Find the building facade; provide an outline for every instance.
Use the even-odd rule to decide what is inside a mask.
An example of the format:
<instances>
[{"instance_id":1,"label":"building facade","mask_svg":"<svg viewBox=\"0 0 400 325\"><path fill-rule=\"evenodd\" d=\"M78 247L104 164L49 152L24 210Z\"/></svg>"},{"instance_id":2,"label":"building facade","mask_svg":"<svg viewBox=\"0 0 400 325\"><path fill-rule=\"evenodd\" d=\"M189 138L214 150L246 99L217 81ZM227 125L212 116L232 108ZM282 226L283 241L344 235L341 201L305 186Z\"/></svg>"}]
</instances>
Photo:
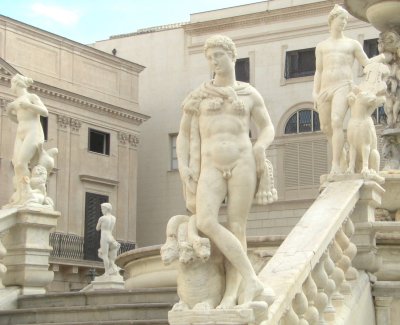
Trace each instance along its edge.
<instances>
[{"instance_id":1,"label":"building facade","mask_svg":"<svg viewBox=\"0 0 400 325\"><path fill-rule=\"evenodd\" d=\"M274 167L275 182L280 200L268 206L253 206L248 222L247 234L251 236L274 235L286 235L313 201L319 190L320 176L329 170L330 159L326 138L320 131L318 114L313 107L312 91L315 68L315 46L329 36L327 18L334 5L344 1L326 0L270 0L247 5L200 13L191 14L189 22L138 30L134 33L114 36L94 44L95 48L141 64L147 67L140 75L139 103L144 113L153 117L143 127L139 152L137 242L141 246L163 243L165 227L169 218L174 215L186 213L174 147L181 115L181 103L187 94L212 76L203 52L204 41L213 34L223 34L231 37L237 46L238 58L236 69L238 79L251 84L262 94L276 131L276 138L266 153ZM350 16L345 35L358 40L371 56L376 49L376 40L379 34L375 28ZM354 64L354 78L356 83L361 81L362 69L359 64ZM250 137L257 138L257 130L252 128ZM378 124L381 115L376 114Z\"/></svg>"},{"instance_id":2,"label":"building facade","mask_svg":"<svg viewBox=\"0 0 400 325\"><path fill-rule=\"evenodd\" d=\"M96 255L99 244L99 233L95 230L97 219L101 216L100 203L111 202L116 217L115 236L124 251L134 248L136 241L137 180L138 148L141 124L149 118L140 112L138 98L139 74L145 67L5 17L0 15L0 177L1 181L0 202L1 207L7 203L13 191L12 179L13 175L12 157L16 126L6 115L6 104L16 98L10 88L10 81L13 75L20 73L35 80L29 91L39 95L49 112L49 117L41 119L46 139L45 148L57 147L59 152L56 158L55 167L48 183L48 195L54 200L56 209L61 212L57 227L51 237L52 253L51 266L55 273L55 279L50 290L63 291L78 290L89 281L88 270L102 269L102 264Z\"/></svg>"}]
</instances>

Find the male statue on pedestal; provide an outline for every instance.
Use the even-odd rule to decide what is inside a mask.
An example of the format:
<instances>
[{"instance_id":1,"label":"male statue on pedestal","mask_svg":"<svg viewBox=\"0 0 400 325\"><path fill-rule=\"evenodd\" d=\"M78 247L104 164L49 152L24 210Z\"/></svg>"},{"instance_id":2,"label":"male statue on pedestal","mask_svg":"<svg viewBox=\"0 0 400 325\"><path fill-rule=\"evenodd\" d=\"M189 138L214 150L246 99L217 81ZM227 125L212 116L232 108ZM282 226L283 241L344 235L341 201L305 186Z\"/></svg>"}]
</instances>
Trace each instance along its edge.
<instances>
[{"instance_id":1,"label":"male statue on pedestal","mask_svg":"<svg viewBox=\"0 0 400 325\"><path fill-rule=\"evenodd\" d=\"M105 270L104 276L119 275L119 269L115 262L120 245L114 238L112 234L113 229L115 225L116 220L115 216L111 215L112 207L110 203L105 203L101 204L102 214L104 215L100 217L96 226L96 230L101 232L100 247L98 251L98 256L103 259Z\"/></svg>"},{"instance_id":2,"label":"male statue on pedestal","mask_svg":"<svg viewBox=\"0 0 400 325\"><path fill-rule=\"evenodd\" d=\"M272 174L271 166L266 161L265 151L274 139L274 129L261 95L249 84L237 81L235 74L236 48L231 39L225 36L217 35L208 39L205 43L204 50L211 69L215 75L212 81L206 82L190 93L183 103L183 111L177 143L177 153L180 175L183 183L187 209L195 215L195 225L202 234L208 237L225 258L225 266L226 288L217 309L230 309L239 304L251 303L265 293L266 289L264 285L258 278L247 256L246 233L246 223L248 214L255 196L260 203L270 203L276 200L276 190L271 186ZM218 216L221 205L227 196L227 227L219 223ZM254 121L259 130L258 139L253 145L249 136L250 120Z\"/></svg>"}]
</instances>

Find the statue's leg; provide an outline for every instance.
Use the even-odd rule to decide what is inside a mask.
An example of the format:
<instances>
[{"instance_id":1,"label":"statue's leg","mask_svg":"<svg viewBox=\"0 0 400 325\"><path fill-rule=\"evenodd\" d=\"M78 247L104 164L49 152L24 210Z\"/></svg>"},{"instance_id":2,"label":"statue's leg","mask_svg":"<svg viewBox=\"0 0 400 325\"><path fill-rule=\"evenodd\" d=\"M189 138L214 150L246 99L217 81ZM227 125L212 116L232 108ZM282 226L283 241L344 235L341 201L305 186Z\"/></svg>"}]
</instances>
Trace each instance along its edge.
<instances>
[{"instance_id":1,"label":"statue's leg","mask_svg":"<svg viewBox=\"0 0 400 325\"><path fill-rule=\"evenodd\" d=\"M245 289L243 293L243 303L250 302L263 291L264 287L260 280L257 277L254 270L240 241L231 231L227 229L218 222L218 213L221 203L227 192L226 181L223 179L220 171L214 168L203 168L199 179L197 191L196 203L197 209L196 220L198 229L211 239L236 270L238 270L244 281Z\"/></svg>"},{"instance_id":2,"label":"statue's leg","mask_svg":"<svg viewBox=\"0 0 400 325\"><path fill-rule=\"evenodd\" d=\"M228 190L229 194L228 203L228 222L227 227L241 243L243 251L247 253L246 230L246 225L249 212L254 198L257 178L256 180L255 166L253 159L249 159L246 163L239 163L232 172L232 176L228 182ZM219 308L230 308L237 304L237 297L240 284L242 278L238 270L234 268L232 264L228 261L226 261L226 290L222 301Z\"/></svg>"},{"instance_id":3,"label":"statue's leg","mask_svg":"<svg viewBox=\"0 0 400 325\"><path fill-rule=\"evenodd\" d=\"M337 174L342 172L340 165L341 158L343 151L345 141L344 132L344 118L348 108L347 96L349 92L350 87L343 87L336 91L332 99L331 121L332 131L332 163L331 174Z\"/></svg>"}]
</instances>

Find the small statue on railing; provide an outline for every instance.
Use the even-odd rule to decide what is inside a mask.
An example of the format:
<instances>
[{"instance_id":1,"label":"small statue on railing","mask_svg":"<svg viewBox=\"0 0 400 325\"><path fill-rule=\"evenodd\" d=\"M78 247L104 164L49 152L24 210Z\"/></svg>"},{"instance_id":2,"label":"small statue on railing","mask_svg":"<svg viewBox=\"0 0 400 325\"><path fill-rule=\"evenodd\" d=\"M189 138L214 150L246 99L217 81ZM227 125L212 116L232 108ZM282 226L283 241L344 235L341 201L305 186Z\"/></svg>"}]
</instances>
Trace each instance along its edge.
<instances>
[{"instance_id":1,"label":"small statue on railing","mask_svg":"<svg viewBox=\"0 0 400 325\"><path fill-rule=\"evenodd\" d=\"M100 247L98 251L98 256L103 260L104 264L105 271L104 276L112 276L116 275L119 276L119 272L120 268L115 264L115 262L120 245L114 238L112 234L113 229L115 225L116 220L115 216L111 215L112 207L111 203L104 203L100 205L103 214L104 215L100 217L96 226L96 230L101 232Z\"/></svg>"},{"instance_id":2,"label":"small statue on railing","mask_svg":"<svg viewBox=\"0 0 400 325\"><path fill-rule=\"evenodd\" d=\"M48 110L37 95L28 92L28 88L34 81L31 79L18 74L11 79L11 88L17 96L15 100L8 104L6 109L8 117L13 121L18 124L17 129L12 160L15 175L13 181L14 187L14 191L8 203L4 208L28 206L36 206L54 209L54 202L47 195L46 186L47 178L54 166L54 157L58 152L57 148L53 148L46 151L43 146L44 142L44 134L42 126L40 122L40 116L48 117Z\"/></svg>"}]
</instances>

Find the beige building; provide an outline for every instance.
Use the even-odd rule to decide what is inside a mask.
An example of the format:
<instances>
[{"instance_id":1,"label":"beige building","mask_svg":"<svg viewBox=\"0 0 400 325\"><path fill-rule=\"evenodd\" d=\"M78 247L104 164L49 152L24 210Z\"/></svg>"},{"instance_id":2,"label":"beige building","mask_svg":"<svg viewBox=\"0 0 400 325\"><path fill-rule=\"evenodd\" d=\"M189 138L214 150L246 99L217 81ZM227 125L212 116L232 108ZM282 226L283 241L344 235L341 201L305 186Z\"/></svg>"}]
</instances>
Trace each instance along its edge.
<instances>
[{"instance_id":1,"label":"beige building","mask_svg":"<svg viewBox=\"0 0 400 325\"><path fill-rule=\"evenodd\" d=\"M223 34L232 38L236 44L238 52L237 75L240 80L247 81L258 89L265 101L276 130L276 137L267 154L274 166L275 180L279 196L279 201L266 207L254 206L248 221L248 235L286 235L313 201L319 189L319 177L328 171L329 161L326 138L320 131L317 111L313 111L312 91L315 62L315 45L329 36L327 17L334 4L344 2L332 0L271 0L231 8L192 14L188 22L139 30L135 33L113 36L109 40L99 41L93 46L108 53L115 52L116 56L147 66L140 76L139 102L144 113L152 117L143 127L139 151L137 243L141 246L162 243L165 239L165 226L172 215L186 213L174 149L181 113L180 105L185 96L204 81L212 77L203 53L203 43L212 34ZM376 51L376 39L379 34L375 28L352 17L348 23L345 35L361 42L369 55ZM361 68L358 64L354 66L355 81L360 82ZM251 136L256 137L258 132L253 128Z\"/></svg>"},{"instance_id":2,"label":"beige building","mask_svg":"<svg viewBox=\"0 0 400 325\"><path fill-rule=\"evenodd\" d=\"M49 112L48 118L41 119L46 138L45 148L57 147L59 151L54 172L49 179L48 192L61 216L51 239L53 250L51 264L56 276L51 290L66 291L82 288L83 284L91 279L86 276L90 268L103 268L97 257L99 234L95 229L97 220L101 215L100 203L108 201L113 205L116 217L115 238L122 243L121 251L133 249L136 241L138 147L141 126L149 117L139 112L138 90L139 74L145 67L126 60L5 17L0 15L0 177L1 181L0 206L6 204L12 193L13 168L11 162L16 126L6 115L6 104L15 98L10 89L10 78L17 73L33 78L34 84L30 90L41 98ZM71 283L63 283L66 274Z\"/></svg>"}]
</instances>

